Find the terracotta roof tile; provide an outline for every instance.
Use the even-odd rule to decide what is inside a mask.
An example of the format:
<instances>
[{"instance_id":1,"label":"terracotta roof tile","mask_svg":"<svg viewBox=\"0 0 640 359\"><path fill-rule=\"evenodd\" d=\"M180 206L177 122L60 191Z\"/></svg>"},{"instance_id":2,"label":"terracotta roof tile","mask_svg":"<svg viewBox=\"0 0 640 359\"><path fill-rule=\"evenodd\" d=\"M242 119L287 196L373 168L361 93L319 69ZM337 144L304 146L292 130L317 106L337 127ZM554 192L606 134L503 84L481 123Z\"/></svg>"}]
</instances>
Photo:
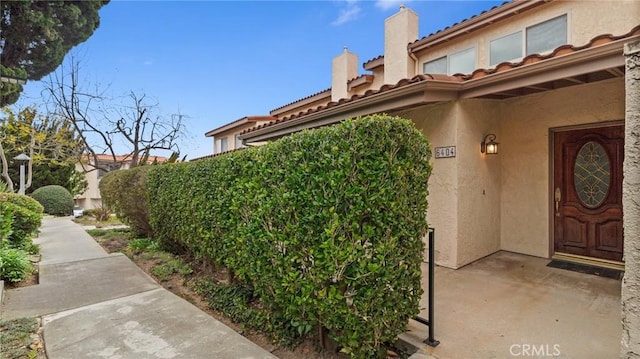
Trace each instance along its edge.
<instances>
[{"instance_id":1,"label":"terracotta roof tile","mask_svg":"<svg viewBox=\"0 0 640 359\"><path fill-rule=\"evenodd\" d=\"M116 155L115 157L109 154L96 154L96 159L100 161L117 162L125 162L130 161L132 156L131 154L123 155ZM149 156L147 163L151 163L155 161L159 163L167 162L168 158L161 156ZM86 155L90 157L92 155Z\"/></svg>"},{"instance_id":2,"label":"terracotta roof tile","mask_svg":"<svg viewBox=\"0 0 640 359\"><path fill-rule=\"evenodd\" d=\"M549 59L563 56L586 49L596 47L618 40L630 37L636 35L640 35L640 24L626 34L617 36L609 34L598 35L592 39L586 44L581 46L563 45L558 47L550 53L545 55L535 54L528 55L520 61L515 63L511 62L504 62L497 65L493 68L487 69L476 69L471 74L463 75L464 81L469 80L476 79L493 74L532 64L538 62Z\"/></svg>"},{"instance_id":3,"label":"terracotta roof tile","mask_svg":"<svg viewBox=\"0 0 640 359\"><path fill-rule=\"evenodd\" d=\"M243 131L239 134L245 134L267 127L271 126L300 117L324 110L330 108L354 101L377 94L419 82L431 80L457 82L461 82L464 80L459 76L451 76L440 74L419 74L410 79L402 79L394 85L385 84L377 90L370 89L359 95L354 95L349 98L343 98L336 102L332 101L325 105L323 105L293 114L279 118L275 120Z\"/></svg>"},{"instance_id":4,"label":"terracotta roof tile","mask_svg":"<svg viewBox=\"0 0 640 359\"><path fill-rule=\"evenodd\" d=\"M565 55L589 48L596 47L614 41L640 34L640 24L626 34L618 36L607 34L600 35L595 37L586 44L578 47L571 45L563 45L546 55L532 54L515 63L509 62L504 62L499 64L493 68L487 69L476 69L470 74L457 74L452 76L441 74L420 74L408 79L403 79L399 81L394 85L383 85L380 89L376 90L371 89L362 94L341 99L337 102L333 102L283 117L278 119L243 131L241 134L249 133L264 128L307 115L377 94L389 91L419 82L434 81L465 82L463 81L473 80L501 72L524 66L544 60Z\"/></svg>"},{"instance_id":5,"label":"terracotta roof tile","mask_svg":"<svg viewBox=\"0 0 640 359\"><path fill-rule=\"evenodd\" d=\"M511 1L506 1L499 5L494 6L487 10L483 10L478 14L473 15L467 19L464 19L451 25L445 27L429 34L409 44L409 46L425 40L433 36L456 27L464 25L467 22L477 17L485 14L489 12L497 10L510 3L518 1L519 0L513 0Z\"/></svg>"},{"instance_id":6,"label":"terracotta roof tile","mask_svg":"<svg viewBox=\"0 0 640 359\"><path fill-rule=\"evenodd\" d=\"M300 99L294 101L274 109L269 112L273 112L276 111L293 104L303 101L318 95L322 94L326 92L330 92L331 91L331 87L326 89L310 95Z\"/></svg>"},{"instance_id":7,"label":"terracotta roof tile","mask_svg":"<svg viewBox=\"0 0 640 359\"><path fill-rule=\"evenodd\" d=\"M372 67L367 67L373 65L374 62L385 59L384 58L384 55L380 55L367 61L362 64L362 67L365 69L369 70L374 68L376 66ZM382 65L383 63L383 61L382 61Z\"/></svg>"},{"instance_id":8,"label":"terracotta roof tile","mask_svg":"<svg viewBox=\"0 0 640 359\"><path fill-rule=\"evenodd\" d=\"M269 116L246 116L229 123L227 123L212 130L206 132L204 135L210 137L218 131L224 128L231 128L236 127L233 125L239 125L248 122L267 121L275 119L275 117Z\"/></svg>"}]
</instances>

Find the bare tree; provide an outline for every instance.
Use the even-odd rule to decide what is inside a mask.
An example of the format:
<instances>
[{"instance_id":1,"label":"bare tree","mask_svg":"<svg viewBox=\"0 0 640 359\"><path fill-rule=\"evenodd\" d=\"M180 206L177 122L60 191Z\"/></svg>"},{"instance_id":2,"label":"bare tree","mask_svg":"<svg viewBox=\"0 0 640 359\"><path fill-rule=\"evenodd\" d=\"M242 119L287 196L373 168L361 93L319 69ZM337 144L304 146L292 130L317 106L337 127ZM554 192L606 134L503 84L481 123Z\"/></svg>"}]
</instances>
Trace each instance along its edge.
<instances>
[{"instance_id":1,"label":"bare tree","mask_svg":"<svg viewBox=\"0 0 640 359\"><path fill-rule=\"evenodd\" d=\"M13 186L13 182L9 175L8 168L8 164L3 146L2 145L2 140L4 140L4 134L0 134L0 160L2 163L2 170L1 175L7 187L7 189L11 192L15 191L14 190Z\"/></svg>"},{"instance_id":2,"label":"bare tree","mask_svg":"<svg viewBox=\"0 0 640 359\"><path fill-rule=\"evenodd\" d=\"M84 150L91 164L85 171L90 171L98 169L109 170L110 168L101 166L97 155L108 155L110 162L122 164L127 161L134 167L146 162L148 157L157 151L169 151L179 153L179 141L186 135L185 116L181 114L162 115L153 113L158 109L158 103L149 99L148 95L131 91L124 99L124 104L107 96L108 86L94 85L92 89L87 89L88 82L81 79L80 62L72 53L69 61L64 63L45 83L45 91L49 97L48 105L53 107L50 111L69 119L82 139ZM118 153L122 147L126 149L124 153Z\"/></svg>"}]
</instances>

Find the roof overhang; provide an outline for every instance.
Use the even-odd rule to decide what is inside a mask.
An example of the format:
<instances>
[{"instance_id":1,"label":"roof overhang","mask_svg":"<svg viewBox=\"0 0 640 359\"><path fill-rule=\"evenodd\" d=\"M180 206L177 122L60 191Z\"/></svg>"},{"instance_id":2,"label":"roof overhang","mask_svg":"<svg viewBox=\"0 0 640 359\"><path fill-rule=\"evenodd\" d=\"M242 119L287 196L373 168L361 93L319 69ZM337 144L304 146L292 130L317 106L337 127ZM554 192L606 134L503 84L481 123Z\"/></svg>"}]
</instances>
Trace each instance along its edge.
<instances>
[{"instance_id":1,"label":"roof overhang","mask_svg":"<svg viewBox=\"0 0 640 359\"><path fill-rule=\"evenodd\" d=\"M409 51L415 53L450 41L460 36L468 34L496 23L523 12L544 4L553 0L515 0L517 1L508 2L498 7L471 18L463 21L458 24L414 42L408 45Z\"/></svg>"},{"instance_id":2,"label":"roof overhang","mask_svg":"<svg viewBox=\"0 0 640 359\"><path fill-rule=\"evenodd\" d=\"M274 125L261 128L238 136L239 138L250 142L265 141L277 138L309 128L321 127L339 122L345 119L381 112L395 111L410 108L427 104L454 100L458 97L459 83L434 80L424 83L415 83L398 89L369 96L359 100L332 107L321 111L282 122Z\"/></svg>"},{"instance_id":3,"label":"roof overhang","mask_svg":"<svg viewBox=\"0 0 640 359\"><path fill-rule=\"evenodd\" d=\"M640 39L640 35L635 35L603 44L556 56L504 70L500 70L460 82L436 79L427 79L335 105L321 110L252 130L239 136L243 141L250 142L272 140L305 129L330 125L349 118L382 112L391 112L421 106L426 104L470 98L495 98L502 99L544 91L624 76L624 67L623 44Z\"/></svg>"},{"instance_id":4,"label":"roof overhang","mask_svg":"<svg viewBox=\"0 0 640 359\"><path fill-rule=\"evenodd\" d=\"M524 90L528 89L537 92L551 90L564 86L557 81L564 81L568 83L581 84L606 79L599 76L589 78L589 74L597 74L605 72L610 74L609 78L624 76L624 71L619 68L624 67L625 59L622 53L624 43L640 38L640 35L614 41L600 46L589 48L565 55L551 58L527 65L465 81L461 86L460 98L476 98L504 94L504 97L511 97L519 95L514 90ZM524 91L519 94L524 95L531 93Z\"/></svg>"},{"instance_id":5,"label":"roof overhang","mask_svg":"<svg viewBox=\"0 0 640 359\"><path fill-rule=\"evenodd\" d=\"M275 118L270 116L247 116L226 124L222 126L215 129L209 131L205 133L205 137L213 137L216 135L233 129L251 122L264 121L268 121L275 120Z\"/></svg>"}]
</instances>

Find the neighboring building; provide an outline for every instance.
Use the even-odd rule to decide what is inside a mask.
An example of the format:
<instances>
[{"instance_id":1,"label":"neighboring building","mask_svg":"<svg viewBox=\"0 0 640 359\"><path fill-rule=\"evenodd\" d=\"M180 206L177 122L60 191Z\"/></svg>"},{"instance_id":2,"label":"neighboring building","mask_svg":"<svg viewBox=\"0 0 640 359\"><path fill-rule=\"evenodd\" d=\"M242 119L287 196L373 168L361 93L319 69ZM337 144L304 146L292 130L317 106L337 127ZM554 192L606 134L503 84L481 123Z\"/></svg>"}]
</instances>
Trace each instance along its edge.
<instances>
[{"instance_id":1,"label":"neighboring building","mask_svg":"<svg viewBox=\"0 0 640 359\"><path fill-rule=\"evenodd\" d=\"M213 138L213 155L214 155L246 147L238 137L240 133L255 126L270 122L271 121L276 120L276 118L271 116L247 116L207 132L204 136Z\"/></svg>"},{"instance_id":2,"label":"neighboring building","mask_svg":"<svg viewBox=\"0 0 640 359\"><path fill-rule=\"evenodd\" d=\"M102 205L102 201L99 188L99 184L102 177L107 173L114 170L123 169L127 169L131 167L131 155L121 155L113 156L105 154L96 154L97 164L93 160L92 156L87 156L82 163L76 163L76 170L84 173L88 186L84 193L76 196L75 200L75 204L85 209L89 209L100 208ZM163 163L167 161L167 157L155 156L149 156L147 161L149 164L154 163Z\"/></svg>"},{"instance_id":3,"label":"neighboring building","mask_svg":"<svg viewBox=\"0 0 640 359\"><path fill-rule=\"evenodd\" d=\"M509 2L423 38L418 38L418 14L404 7L386 20L384 54L362 64L367 73L359 75L357 56L346 50L333 60L332 87L270 111L275 120L243 131L237 138L247 145L273 140L304 129L332 124L347 118L383 112L411 119L430 141L434 150L433 173L429 183L428 223L437 230L436 262L444 267L458 268L500 250L547 258L556 257L618 268L623 267L623 240L621 195L625 108L625 74L623 44L640 39L640 1L536 1ZM499 154L491 155L481 143L499 141Z\"/></svg>"}]
</instances>

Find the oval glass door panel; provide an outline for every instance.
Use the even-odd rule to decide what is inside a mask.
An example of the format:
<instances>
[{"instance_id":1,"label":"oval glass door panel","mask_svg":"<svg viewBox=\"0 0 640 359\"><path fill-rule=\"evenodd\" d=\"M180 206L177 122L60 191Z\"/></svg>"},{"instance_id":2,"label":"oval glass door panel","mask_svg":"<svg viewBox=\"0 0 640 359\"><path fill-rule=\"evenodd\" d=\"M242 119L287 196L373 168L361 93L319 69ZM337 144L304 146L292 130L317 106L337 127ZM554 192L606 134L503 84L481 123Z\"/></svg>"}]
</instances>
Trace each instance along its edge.
<instances>
[{"instance_id":1,"label":"oval glass door panel","mask_svg":"<svg viewBox=\"0 0 640 359\"><path fill-rule=\"evenodd\" d=\"M583 205L589 208L595 208L601 205L606 199L611 183L611 169L610 160L603 146L596 142L591 141L584 144L578 152L574 167L574 181L575 189L579 198Z\"/></svg>"}]
</instances>

